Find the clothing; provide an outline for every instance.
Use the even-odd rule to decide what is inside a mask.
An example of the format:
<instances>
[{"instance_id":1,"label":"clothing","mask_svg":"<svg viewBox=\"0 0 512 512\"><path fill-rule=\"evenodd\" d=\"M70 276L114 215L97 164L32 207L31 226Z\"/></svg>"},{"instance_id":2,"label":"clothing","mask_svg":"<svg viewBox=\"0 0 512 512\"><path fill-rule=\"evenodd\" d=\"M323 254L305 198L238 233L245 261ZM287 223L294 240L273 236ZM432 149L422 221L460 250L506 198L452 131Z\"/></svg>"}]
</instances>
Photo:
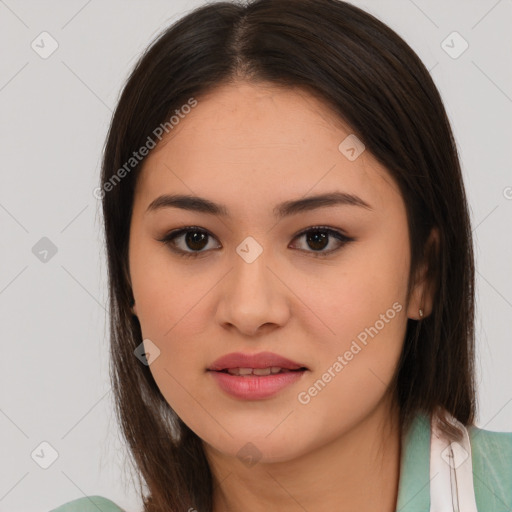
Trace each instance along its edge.
<instances>
[{"instance_id":1,"label":"clothing","mask_svg":"<svg viewBox=\"0 0 512 512\"><path fill-rule=\"evenodd\" d=\"M50 511L51 512L125 512L112 501L100 496L91 496L89 497L84 497L76 499Z\"/></svg>"},{"instance_id":2,"label":"clothing","mask_svg":"<svg viewBox=\"0 0 512 512\"><path fill-rule=\"evenodd\" d=\"M458 466L456 472L462 472L463 479L457 482L460 490L459 508L451 502L450 490L450 467L448 454L441 449L439 439L432 432L440 434L426 415L417 414L403 441L403 445L398 496L396 512L501 512L512 511L512 432L494 432L475 427L464 428L468 443L465 450L460 450L460 443L456 443L461 453L467 452L467 459ZM464 458L455 456L457 464ZM463 426L452 417L454 423ZM468 504L464 509L462 504Z\"/></svg>"},{"instance_id":3,"label":"clothing","mask_svg":"<svg viewBox=\"0 0 512 512\"><path fill-rule=\"evenodd\" d=\"M428 416L418 412L402 441L399 487L396 512L505 512L512 511L512 432L495 432L473 427L463 428L466 438L459 443L449 443L438 429L434 420L430 422ZM123 512L114 502L98 496L76 499L50 512ZM463 427L455 418L450 417L453 422Z\"/></svg>"}]
</instances>

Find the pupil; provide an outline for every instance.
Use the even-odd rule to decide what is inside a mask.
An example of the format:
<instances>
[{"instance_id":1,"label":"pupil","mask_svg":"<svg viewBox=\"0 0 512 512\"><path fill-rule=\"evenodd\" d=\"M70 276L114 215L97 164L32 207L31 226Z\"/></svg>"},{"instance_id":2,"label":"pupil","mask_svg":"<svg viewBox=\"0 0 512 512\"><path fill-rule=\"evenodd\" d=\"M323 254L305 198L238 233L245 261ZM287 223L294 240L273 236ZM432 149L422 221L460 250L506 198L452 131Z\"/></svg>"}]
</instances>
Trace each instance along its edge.
<instances>
[{"instance_id":1,"label":"pupil","mask_svg":"<svg viewBox=\"0 0 512 512\"><path fill-rule=\"evenodd\" d=\"M325 248L326 244L323 242L326 242L328 238L326 234L318 231L311 233L307 236L308 244L313 243L313 247L309 246L315 250L319 250ZM319 244L320 246L317 245Z\"/></svg>"},{"instance_id":2,"label":"pupil","mask_svg":"<svg viewBox=\"0 0 512 512\"><path fill-rule=\"evenodd\" d=\"M206 233L202 233L193 231L192 232L188 232L186 235L186 240L187 246L191 249L199 250L203 248L204 248L205 244L201 245L201 243L205 241L207 236ZM194 245L199 243L199 246Z\"/></svg>"}]
</instances>

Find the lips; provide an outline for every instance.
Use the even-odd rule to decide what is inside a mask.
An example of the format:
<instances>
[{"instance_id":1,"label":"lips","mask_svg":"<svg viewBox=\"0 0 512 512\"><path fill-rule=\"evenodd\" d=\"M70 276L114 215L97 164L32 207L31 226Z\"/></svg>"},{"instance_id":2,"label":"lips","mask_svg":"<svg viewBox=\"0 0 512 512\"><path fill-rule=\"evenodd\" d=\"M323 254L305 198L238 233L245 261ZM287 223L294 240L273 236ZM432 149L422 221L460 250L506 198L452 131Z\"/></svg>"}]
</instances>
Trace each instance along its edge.
<instances>
[{"instance_id":1,"label":"lips","mask_svg":"<svg viewBox=\"0 0 512 512\"><path fill-rule=\"evenodd\" d=\"M277 367L282 372L298 370L307 370L308 368L304 365L274 353L268 352L262 352L257 354L235 353L231 353L223 356L212 363L208 369L210 371L247 374L249 369L270 369L272 373L276 373ZM254 372L257 374L262 372Z\"/></svg>"},{"instance_id":2,"label":"lips","mask_svg":"<svg viewBox=\"0 0 512 512\"><path fill-rule=\"evenodd\" d=\"M296 385L309 370L305 365L270 352L264 352L257 354L231 353L216 360L206 371L223 392L239 400L259 400L272 398L289 386Z\"/></svg>"}]
</instances>

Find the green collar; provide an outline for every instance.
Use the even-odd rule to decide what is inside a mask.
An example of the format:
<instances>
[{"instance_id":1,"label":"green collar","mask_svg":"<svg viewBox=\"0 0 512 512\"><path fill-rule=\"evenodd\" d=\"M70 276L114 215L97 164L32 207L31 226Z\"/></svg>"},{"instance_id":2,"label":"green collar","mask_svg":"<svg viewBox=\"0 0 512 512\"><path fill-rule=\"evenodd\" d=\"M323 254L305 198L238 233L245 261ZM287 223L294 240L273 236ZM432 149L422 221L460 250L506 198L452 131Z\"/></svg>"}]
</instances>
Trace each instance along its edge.
<instances>
[{"instance_id":1,"label":"green collar","mask_svg":"<svg viewBox=\"0 0 512 512\"><path fill-rule=\"evenodd\" d=\"M429 511L430 507L430 420L428 416L423 413L417 413L404 437L402 441L402 448L398 496L396 512L418 512Z\"/></svg>"}]
</instances>

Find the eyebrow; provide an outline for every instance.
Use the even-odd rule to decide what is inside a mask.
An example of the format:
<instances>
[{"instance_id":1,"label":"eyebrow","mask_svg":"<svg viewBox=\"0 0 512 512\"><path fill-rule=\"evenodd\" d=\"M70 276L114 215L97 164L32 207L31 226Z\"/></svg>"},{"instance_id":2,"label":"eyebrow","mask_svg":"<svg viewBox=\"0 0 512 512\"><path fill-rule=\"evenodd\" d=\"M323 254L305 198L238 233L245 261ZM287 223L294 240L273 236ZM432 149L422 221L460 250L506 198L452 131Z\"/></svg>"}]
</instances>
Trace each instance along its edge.
<instances>
[{"instance_id":1,"label":"eyebrow","mask_svg":"<svg viewBox=\"0 0 512 512\"><path fill-rule=\"evenodd\" d=\"M326 207L342 205L349 205L361 207L373 211L373 208L369 204L359 197L353 194L335 191L335 192L321 194L299 199L286 201L281 203L274 207L273 212L276 217L282 218L294 215L300 213ZM153 212L166 208L177 208L189 211L193 211L217 216L230 217L229 211L225 205L216 203L204 198L192 195L172 194L165 194L158 197L150 203L145 213Z\"/></svg>"}]
</instances>

